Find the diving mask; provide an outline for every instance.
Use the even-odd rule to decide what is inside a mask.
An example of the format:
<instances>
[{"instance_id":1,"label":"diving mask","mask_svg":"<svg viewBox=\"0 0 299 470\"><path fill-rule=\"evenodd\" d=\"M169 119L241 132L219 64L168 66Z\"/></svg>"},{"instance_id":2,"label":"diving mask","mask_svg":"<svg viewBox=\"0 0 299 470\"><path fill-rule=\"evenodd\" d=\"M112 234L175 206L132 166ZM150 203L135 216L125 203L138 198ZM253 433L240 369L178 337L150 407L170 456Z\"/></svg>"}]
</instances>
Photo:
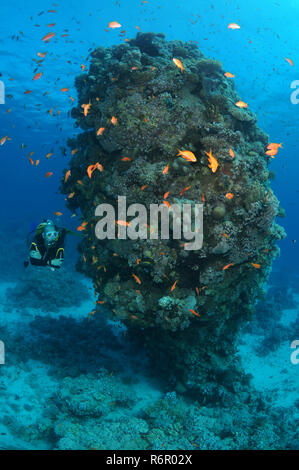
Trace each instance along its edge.
<instances>
[{"instance_id":1,"label":"diving mask","mask_svg":"<svg viewBox=\"0 0 299 470\"><path fill-rule=\"evenodd\" d=\"M49 231L45 233L45 240L48 242L53 242L57 240L58 238L59 233L56 231Z\"/></svg>"}]
</instances>

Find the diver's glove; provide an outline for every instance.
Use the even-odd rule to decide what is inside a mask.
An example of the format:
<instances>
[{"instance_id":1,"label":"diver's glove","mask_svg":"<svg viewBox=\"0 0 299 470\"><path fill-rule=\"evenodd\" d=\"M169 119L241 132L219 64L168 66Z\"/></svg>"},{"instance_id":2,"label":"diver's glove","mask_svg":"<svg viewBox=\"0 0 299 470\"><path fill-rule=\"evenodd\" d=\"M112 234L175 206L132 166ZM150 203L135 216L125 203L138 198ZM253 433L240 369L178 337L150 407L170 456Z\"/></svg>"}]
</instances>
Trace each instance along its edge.
<instances>
[{"instance_id":1,"label":"diver's glove","mask_svg":"<svg viewBox=\"0 0 299 470\"><path fill-rule=\"evenodd\" d=\"M33 259L41 260L42 258L42 257L39 251L37 250L31 250L29 254L30 256L30 258L35 258Z\"/></svg>"},{"instance_id":2,"label":"diver's glove","mask_svg":"<svg viewBox=\"0 0 299 470\"><path fill-rule=\"evenodd\" d=\"M50 265L55 267L60 268L63 262L63 258L56 258L52 260L51 259Z\"/></svg>"}]
</instances>

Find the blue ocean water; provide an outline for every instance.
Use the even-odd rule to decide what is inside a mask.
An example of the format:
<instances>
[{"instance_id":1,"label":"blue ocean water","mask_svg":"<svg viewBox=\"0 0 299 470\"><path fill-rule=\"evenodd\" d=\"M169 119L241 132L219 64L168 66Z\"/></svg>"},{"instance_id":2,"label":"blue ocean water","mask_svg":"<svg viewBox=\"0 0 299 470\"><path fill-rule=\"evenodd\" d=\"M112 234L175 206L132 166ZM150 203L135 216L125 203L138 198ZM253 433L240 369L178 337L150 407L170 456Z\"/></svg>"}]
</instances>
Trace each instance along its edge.
<instances>
[{"instance_id":1,"label":"blue ocean water","mask_svg":"<svg viewBox=\"0 0 299 470\"><path fill-rule=\"evenodd\" d=\"M3 0L1 4L0 79L5 87L5 104L0 105L0 138L8 137L0 148L1 183L1 204L0 339L5 344L5 364L0 365L0 449L161 449L193 448L226 449L256 448L257 444L248 433L250 417L243 416L242 439L233 439L227 429L240 411L237 406L221 415L219 409L200 401L199 397L187 397L184 390L167 388L160 377L152 373L147 352L120 321L111 320L107 312L95 319L89 315L95 306L91 280L76 271L79 236L67 236L64 265L60 272L22 266L28 255L27 235L45 218L76 232L80 215L73 217L59 188L72 155L66 141L83 131L74 126L71 110L77 103L76 77L89 68L91 53L97 46L108 47L123 43L125 38L135 37L138 32L164 33L167 40L194 41L205 56L222 62L224 70L234 73L236 90L258 118L258 124L269 136L270 142L284 143L276 157L270 161L269 168L276 176L270 185L287 215L279 221L288 236L278 244L282 254L274 262L268 285L268 297L257 309L257 324L242 331L239 352L244 369L252 378L252 384L276 411L282 408L294 425L299 419L299 366L291 362L291 341L299 340L298 321L299 295L298 246L298 160L297 123L299 106L291 102L292 82L299 79L298 2L221 0L184 3L176 0L120 0L109 2L66 0L62 2L32 0L29 5L21 0ZM275 420L274 416L267 429L260 425L259 432L265 435L261 448L299 448L294 430L274 432ZM46 43L41 40L50 31L56 35ZM121 28L107 28L110 21L120 22ZM197 431L204 426L209 430L204 437ZM228 29L229 23L237 23L241 29ZM200 415L197 408L207 406ZM32 79L42 71L40 79Z\"/></svg>"}]
</instances>

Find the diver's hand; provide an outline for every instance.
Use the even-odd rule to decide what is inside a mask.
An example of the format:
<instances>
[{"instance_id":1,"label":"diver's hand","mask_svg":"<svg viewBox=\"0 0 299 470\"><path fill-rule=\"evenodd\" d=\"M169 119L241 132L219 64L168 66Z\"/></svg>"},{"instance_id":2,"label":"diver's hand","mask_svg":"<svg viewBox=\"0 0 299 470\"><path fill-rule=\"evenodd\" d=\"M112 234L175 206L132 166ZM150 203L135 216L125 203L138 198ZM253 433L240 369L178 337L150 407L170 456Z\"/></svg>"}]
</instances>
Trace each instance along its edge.
<instances>
[{"instance_id":1,"label":"diver's hand","mask_svg":"<svg viewBox=\"0 0 299 470\"><path fill-rule=\"evenodd\" d=\"M31 250L29 254L30 256L30 258L35 258L33 259L41 260L42 258L42 257L39 251L37 250Z\"/></svg>"},{"instance_id":2,"label":"diver's hand","mask_svg":"<svg viewBox=\"0 0 299 470\"><path fill-rule=\"evenodd\" d=\"M60 259L55 259L51 260L51 266L58 267L60 268L63 262L63 259L59 258Z\"/></svg>"}]
</instances>

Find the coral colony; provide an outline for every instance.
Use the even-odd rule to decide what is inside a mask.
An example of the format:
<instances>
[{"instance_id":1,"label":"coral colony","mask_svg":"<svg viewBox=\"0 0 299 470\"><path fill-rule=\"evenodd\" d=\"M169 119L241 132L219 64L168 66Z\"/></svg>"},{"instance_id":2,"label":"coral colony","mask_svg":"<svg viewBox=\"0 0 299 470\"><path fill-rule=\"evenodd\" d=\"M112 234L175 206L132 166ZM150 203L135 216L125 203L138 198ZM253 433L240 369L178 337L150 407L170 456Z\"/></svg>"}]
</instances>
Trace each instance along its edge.
<instances>
[{"instance_id":1,"label":"coral colony","mask_svg":"<svg viewBox=\"0 0 299 470\"><path fill-rule=\"evenodd\" d=\"M256 125L256 117L238 95L231 80L227 77L218 61L206 58L193 44L176 41L166 41L163 34L138 33L136 37L125 44L94 49L90 69L76 78L79 105L71 111L76 123L84 132L68 141L73 154L68 173L62 184L61 191L68 195L67 204L72 211L80 209L83 221L80 228L83 238L78 268L92 279L98 298L98 312L105 307L112 312L113 318L122 320L132 334L138 333L148 347L152 362L167 381L180 390L202 393L206 400L214 401L225 394L229 397L234 379L243 375L235 358L235 341L241 325L250 318L256 301L263 293L273 260L279 252L276 242L284 237L284 231L274 220L282 211L270 185L271 174L267 169L271 156L264 153L269 137ZM126 197L127 204L141 204L148 209L151 204L164 204L171 214L171 205L203 204L203 246L198 250L189 251L185 249L186 240L172 237L152 239L97 239L94 229L99 220L95 209L101 204L108 204L117 210L119 196ZM116 230L131 223L129 218L114 221ZM158 229L148 223L146 230Z\"/></svg>"}]
</instances>

